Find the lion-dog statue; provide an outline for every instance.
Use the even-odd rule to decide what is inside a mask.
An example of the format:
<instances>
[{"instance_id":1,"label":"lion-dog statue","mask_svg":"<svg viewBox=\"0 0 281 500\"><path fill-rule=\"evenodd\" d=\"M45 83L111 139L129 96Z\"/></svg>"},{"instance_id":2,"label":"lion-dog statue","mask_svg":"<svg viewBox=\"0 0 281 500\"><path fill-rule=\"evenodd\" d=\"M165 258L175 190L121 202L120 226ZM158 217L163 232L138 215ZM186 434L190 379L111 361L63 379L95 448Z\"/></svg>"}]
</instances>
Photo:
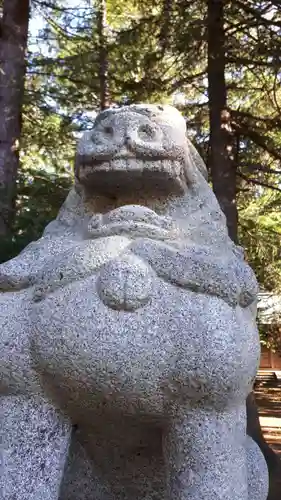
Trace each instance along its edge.
<instances>
[{"instance_id":1,"label":"lion-dog statue","mask_svg":"<svg viewBox=\"0 0 281 500\"><path fill-rule=\"evenodd\" d=\"M267 469L261 451L246 433L245 401L252 388L259 361L259 338L255 322L257 287L255 276L244 260L243 251L228 238L225 218L207 181L206 167L187 137L185 120L174 107L140 104L105 110L97 115L92 130L86 132L78 143L75 161L75 183L56 219L47 226L41 238L31 244L15 258L0 266L1 384L1 437L2 463L1 486L5 500L266 500L268 486Z\"/></svg>"}]
</instances>

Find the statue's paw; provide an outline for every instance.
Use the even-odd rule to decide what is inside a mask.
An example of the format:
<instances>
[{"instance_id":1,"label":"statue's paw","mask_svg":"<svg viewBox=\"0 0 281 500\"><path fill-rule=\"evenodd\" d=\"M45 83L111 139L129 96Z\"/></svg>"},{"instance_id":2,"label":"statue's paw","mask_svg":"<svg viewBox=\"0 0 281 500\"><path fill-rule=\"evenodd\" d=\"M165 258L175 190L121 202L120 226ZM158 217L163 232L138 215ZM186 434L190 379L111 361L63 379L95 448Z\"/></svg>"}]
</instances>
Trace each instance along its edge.
<instances>
[{"instance_id":1,"label":"statue's paw","mask_svg":"<svg viewBox=\"0 0 281 500\"><path fill-rule=\"evenodd\" d=\"M255 300L257 289L256 281L254 275L249 267L242 262L235 258L226 250L225 255L220 254L210 247L187 242L187 243L176 246L174 242L161 242L146 238L139 238L132 243L130 247L132 252L148 262L157 275L166 281L173 284L189 290L211 296L219 297L232 307L240 306L247 307Z\"/></svg>"},{"instance_id":2,"label":"statue's paw","mask_svg":"<svg viewBox=\"0 0 281 500\"><path fill-rule=\"evenodd\" d=\"M99 274L97 285L97 290L102 301L110 308L118 310L133 311L144 306L150 302L152 295L154 276L152 269L141 259L131 254L126 254L108 262L103 266Z\"/></svg>"},{"instance_id":3,"label":"statue's paw","mask_svg":"<svg viewBox=\"0 0 281 500\"><path fill-rule=\"evenodd\" d=\"M80 242L58 255L47 261L41 272L37 274L34 280L34 286L33 299L36 303L42 300L50 293L52 293L76 281L82 280L97 273L100 267L105 264L108 260L116 258L120 253L124 252L130 243L130 239L123 237L118 236L114 237L110 237L105 240L101 239L93 241L87 240Z\"/></svg>"}]
</instances>

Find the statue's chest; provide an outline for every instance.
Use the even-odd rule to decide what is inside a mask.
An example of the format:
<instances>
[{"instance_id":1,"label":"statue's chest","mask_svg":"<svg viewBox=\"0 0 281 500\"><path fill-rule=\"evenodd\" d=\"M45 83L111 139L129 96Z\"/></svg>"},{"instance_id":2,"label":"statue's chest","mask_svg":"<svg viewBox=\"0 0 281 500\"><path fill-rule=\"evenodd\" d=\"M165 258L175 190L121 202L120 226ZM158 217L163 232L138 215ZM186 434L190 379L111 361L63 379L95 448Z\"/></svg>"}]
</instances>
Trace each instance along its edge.
<instances>
[{"instance_id":1,"label":"statue's chest","mask_svg":"<svg viewBox=\"0 0 281 500\"><path fill-rule=\"evenodd\" d=\"M258 347L256 335L252 322L245 314L226 305L222 300L201 295L181 289L154 277L150 300L134 311L115 310L105 305L97 292L97 277L91 277L56 291L34 307L32 314L34 327L33 352L46 373L72 394L87 393L95 405L100 398L119 402L121 406L129 403L147 408L155 403L159 409L166 398L183 397L198 399L221 393L228 397L243 386L248 384L255 373L258 355Z\"/></svg>"}]
</instances>

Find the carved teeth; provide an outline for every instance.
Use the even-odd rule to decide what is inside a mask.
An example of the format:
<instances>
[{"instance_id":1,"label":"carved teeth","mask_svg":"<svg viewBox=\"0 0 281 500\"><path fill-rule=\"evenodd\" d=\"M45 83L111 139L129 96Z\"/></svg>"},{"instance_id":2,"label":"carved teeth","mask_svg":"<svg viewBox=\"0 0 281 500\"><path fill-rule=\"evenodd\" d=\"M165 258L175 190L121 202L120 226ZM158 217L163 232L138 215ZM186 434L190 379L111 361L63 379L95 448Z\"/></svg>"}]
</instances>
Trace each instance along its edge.
<instances>
[{"instance_id":1,"label":"carved teeth","mask_svg":"<svg viewBox=\"0 0 281 500\"><path fill-rule=\"evenodd\" d=\"M179 196L185 193L187 189L187 183L185 174L184 163L179 161L171 161L167 159L146 161L147 159L131 158L125 159L112 159L109 161L95 163L81 167L78 173L78 179L88 192L92 194L101 194L106 196L110 195L119 196L125 193L131 193L137 190L145 194L166 196L173 195Z\"/></svg>"}]
</instances>

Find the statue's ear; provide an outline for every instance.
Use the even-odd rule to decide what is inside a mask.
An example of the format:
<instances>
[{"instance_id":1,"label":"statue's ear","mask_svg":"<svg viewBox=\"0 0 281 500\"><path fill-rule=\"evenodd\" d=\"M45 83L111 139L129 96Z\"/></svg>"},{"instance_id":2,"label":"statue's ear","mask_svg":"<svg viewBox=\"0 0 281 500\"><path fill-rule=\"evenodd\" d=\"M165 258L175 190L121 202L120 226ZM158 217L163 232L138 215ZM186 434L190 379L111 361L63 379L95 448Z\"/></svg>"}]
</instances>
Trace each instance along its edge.
<instances>
[{"instance_id":1,"label":"statue's ear","mask_svg":"<svg viewBox=\"0 0 281 500\"><path fill-rule=\"evenodd\" d=\"M194 146L189 139L187 139L189 151L191 158L194 163L195 167L198 169L205 179L207 182L208 180L208 173L207 168L202 158Z\"/></svg>"}]
</instances>

